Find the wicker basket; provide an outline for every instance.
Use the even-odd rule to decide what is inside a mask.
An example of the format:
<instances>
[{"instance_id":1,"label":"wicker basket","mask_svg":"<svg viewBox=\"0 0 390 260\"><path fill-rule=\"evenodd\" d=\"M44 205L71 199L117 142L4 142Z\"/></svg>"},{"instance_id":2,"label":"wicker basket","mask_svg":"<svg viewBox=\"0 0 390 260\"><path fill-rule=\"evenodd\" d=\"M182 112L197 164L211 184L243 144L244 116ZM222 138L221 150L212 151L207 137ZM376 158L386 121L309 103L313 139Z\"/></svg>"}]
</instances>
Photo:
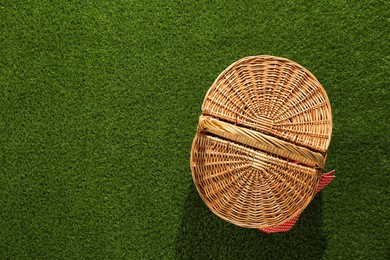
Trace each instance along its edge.
<instances>
[{"instance_id":1,"label":"wicker basket","mask_svg":"<svg viewBox=\"0 0 390 260\"><path fill-rule=\"evenodd\" d=\"M202 199L215 214L227 221L242 227L253 228L267 228L281 225L301 213L314 197L324 166L331 137L332 123L330 103L324 89L315 77L307 70L298 64L287 59L270 56L254 56L244 58L234 63L219 75L207 93L203 104L197 132L193 142L191 154L191 166L194 183Z\"/></svg>"}]
</instances>

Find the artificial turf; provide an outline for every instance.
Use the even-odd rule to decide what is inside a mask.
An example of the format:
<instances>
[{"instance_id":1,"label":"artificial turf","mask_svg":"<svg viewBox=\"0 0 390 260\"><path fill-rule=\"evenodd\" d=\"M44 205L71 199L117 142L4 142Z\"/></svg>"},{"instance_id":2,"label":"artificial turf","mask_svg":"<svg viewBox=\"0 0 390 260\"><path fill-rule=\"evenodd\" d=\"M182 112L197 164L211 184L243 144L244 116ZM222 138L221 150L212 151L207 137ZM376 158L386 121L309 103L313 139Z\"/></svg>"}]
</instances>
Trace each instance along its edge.
<instances>
[{"instance_id":1,"label":"artificial turf","mask_svg":"<svg viewBox=\"0 0 390 260\"><path fill-rule=\"evenodd\" d=\"M389 26L389 1L169 1L22 1L4 0L0 5L0 259L32 258L227 259L388 259L390 226L389 167L390 154ZM192 182L189 164L189 155L203 98L217 75L233 62L243 57L262 54L286 57L303 65L317 77L327 91L333 110L333 134L326 169L336 169L337 179L315 198L289 233L267 235L256 230L240 228L225 222L212 214L200 199Z\"/></svg>"}]
</instances>

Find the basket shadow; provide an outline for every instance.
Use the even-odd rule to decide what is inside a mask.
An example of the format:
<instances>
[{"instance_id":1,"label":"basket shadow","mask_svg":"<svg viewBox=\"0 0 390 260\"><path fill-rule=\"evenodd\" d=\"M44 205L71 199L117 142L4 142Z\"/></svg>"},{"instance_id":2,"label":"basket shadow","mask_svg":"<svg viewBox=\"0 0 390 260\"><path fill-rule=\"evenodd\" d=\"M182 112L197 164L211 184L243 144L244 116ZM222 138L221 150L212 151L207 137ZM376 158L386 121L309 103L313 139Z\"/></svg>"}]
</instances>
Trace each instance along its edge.
<instances>
[{"instance_id":1,"label":"basket shadow","mask_svg":"<svg viewBox=\"0 0 390 260\"><path fill-rule=\"evenodd\" d=\"M327 246L327 241L322 229L322 206L321 193L317 194L314 199L305 210L295 225L289 232L281 233L267 234L254 229L249 229L241 228L226 222L212 213L201 199L198 194L193 184L192 184L185 203L181 226L176 239L176 254L179 259L276 259L321 259Z\"/></svg>"}]
</instances>

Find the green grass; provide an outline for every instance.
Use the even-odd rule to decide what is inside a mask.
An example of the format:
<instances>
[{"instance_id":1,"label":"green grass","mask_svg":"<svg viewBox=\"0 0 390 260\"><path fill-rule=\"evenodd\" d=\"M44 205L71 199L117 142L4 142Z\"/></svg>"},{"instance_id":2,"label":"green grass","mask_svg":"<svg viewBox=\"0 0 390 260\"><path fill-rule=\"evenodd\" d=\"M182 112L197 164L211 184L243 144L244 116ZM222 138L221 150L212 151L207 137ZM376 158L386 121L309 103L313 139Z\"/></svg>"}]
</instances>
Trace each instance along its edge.
<instances>
[{"instance_id":1,"label":"green grass","mask_svg":"<svg viewBox=\"0 0 390 260\"><path fill-rule=\"evenodd\" d=\"M390 161L389 10L389 1L144 1L20 1L4 0L0 5L0 258L99 258L158 259L162 258L277 259L389 259L390 211L389 183ZM212 214L200 199L193 185L189 165L189 153L204 95L218 74L234 61L246 56L267 54L289 58L309 69L325 87L332 105L334 125L327 170L336 169L337 178L308 207L290 233L269 235L250 229L243 229L225 222Z\"/></svg>"}]
</instances>

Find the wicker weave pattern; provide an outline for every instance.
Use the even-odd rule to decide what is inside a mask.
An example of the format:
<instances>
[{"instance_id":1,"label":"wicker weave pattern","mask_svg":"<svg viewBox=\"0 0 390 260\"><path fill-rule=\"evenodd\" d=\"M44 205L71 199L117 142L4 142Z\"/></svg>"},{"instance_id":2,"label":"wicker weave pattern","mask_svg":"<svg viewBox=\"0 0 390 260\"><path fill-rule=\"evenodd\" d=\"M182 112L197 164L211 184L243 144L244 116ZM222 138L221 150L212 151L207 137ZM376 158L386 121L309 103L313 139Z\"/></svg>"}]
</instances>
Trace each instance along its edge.
<instances>
[{"instance_id":1,"label":"wicker weave pattern","mask_svg":"<svg viewBox=\"0 0 390 260\"><path fill-rule=\"evenodd\" d=\"M241 125L267 133L293 143L307 147L320 152L326 152L330 142L331 130L331 114L330 105L326 93L321 85L311 73L296 63L286 59L267 56L256 56L242 59L228 67L216 80L208 92L204 101L202 111L204 115L209 115L236 124Z\"/></svg>"},{"instance_id":2,"label":"wicker weave pattern","mask_svg":"<svg viewBox=\"0 0 390 260\"><path fill-rule=\"evenodd\" d=\"M315 192L319 175L315 169L297 165L291 162L287 162L272 155L251 149L225 140L199 133L194 141L194 146L199 147L192 154L193 168L195 184L201 197L213 212L231 223L247 228L271 227L279 223L283 223L299 213L311 200Z\"/></svg>"},{"instance_id":3,"label":"wicker weave pattern","mask_svg":"<svg viewBox=\"0 0 390 260\"><path fill-rule=\"evenodd\" d=\"M212 211L225 220L242 227L255 228L272 228L287 222L302 212L315 195L325 162L332 128L330 104L324 89L312 74L301 66L287 59L268 56L256 56L242 59L234 63L218 76L206 95L203 105L197 133L194 139L191 154L191 166L194 182L201 197Z\"/></svg>"}]
</instances>

